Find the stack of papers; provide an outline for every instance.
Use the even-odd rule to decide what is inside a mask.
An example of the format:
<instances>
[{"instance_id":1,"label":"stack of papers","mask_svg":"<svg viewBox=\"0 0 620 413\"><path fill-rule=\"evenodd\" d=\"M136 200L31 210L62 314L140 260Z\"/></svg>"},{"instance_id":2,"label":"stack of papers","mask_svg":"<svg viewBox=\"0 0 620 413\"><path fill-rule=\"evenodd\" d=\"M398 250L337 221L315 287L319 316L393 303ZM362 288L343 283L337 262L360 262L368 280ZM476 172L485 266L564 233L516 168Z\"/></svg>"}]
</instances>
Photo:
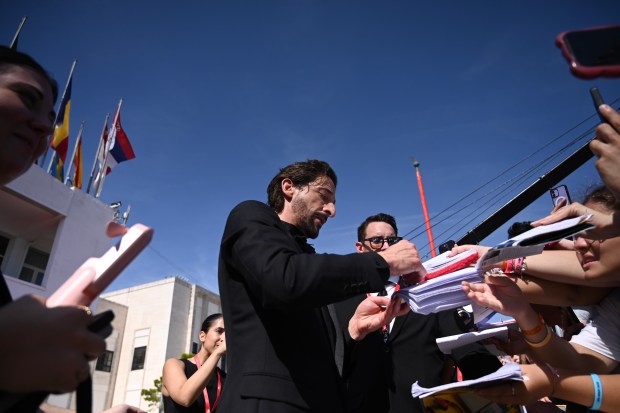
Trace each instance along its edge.
<instances>
[{"instance_id":1,"label":"stack of papers","mask_svg":"<svg viewBox=\"0 0 620 413\"><path fill-rule=\"evenodd\" d=\"M475 267L468 267L437 278L432 279L413 286L402 288L398 291L394 293L394 296L403 298L409 305L412 311L421 314L428 314L459 307L471 303L462 289L461 281L466 281L473 283L477 283L484 282L483 272L479 269Z\"/></svg>"},{"instance_id":2,"label":"stack of papers","mask_svg":"<svg viewBox=\"0 0 620 413\"><path fill-rule=\"evenodd\" d=\"M461 282L479 283L484 281L483 269L491 265L502 261L541 253L547 243L554 242L593 227L588 221L592 215L586 215L535 228L503 242L488 250L475 266L463 268L471 263L471 259L476 250L469 250L452 257L448 257L449 251L423 263L428 272L438 272L444 268L462 268L424 281L416 285L402 288L393 295L399 297L408 303L412 311L422 314L428 314L459 307L471 303L461 288Z\"/></svg>"}]
</instances>

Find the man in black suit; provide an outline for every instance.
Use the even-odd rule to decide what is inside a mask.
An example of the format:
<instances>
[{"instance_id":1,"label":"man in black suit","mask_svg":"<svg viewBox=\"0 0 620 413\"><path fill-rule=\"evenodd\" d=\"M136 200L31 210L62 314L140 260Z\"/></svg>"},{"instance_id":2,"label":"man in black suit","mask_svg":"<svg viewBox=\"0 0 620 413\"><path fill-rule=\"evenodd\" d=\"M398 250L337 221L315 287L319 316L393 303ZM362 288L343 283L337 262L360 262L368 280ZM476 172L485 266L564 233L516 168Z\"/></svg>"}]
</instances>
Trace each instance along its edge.
<instances>
[{"instance_id":1,"label":"man in black suit","mask_svg":"<svg viewBox=\"0 0 620 413\"><path fill-rule=\"evenodd\" d=\"M409 274L410 281L415 282L425 273L414 245L406 240L378 253L340 255L315 253L305 239L315 238L327 220L335 215L335 194L337 179L331 167L323 161L310 160L293 164L281 169L268 186L268 205L255 201L245 201L235 207L229 215L222 239L218 274L223 313L227 328L227 379L218 411L225 413L267 412L271 413L322 412L342 412L346 410L339 369L343 352L342 343L337 340L341 327L331 315L327 305L355 295L381 290L391 273ZM392 318L403 308L384 297L373 297L363 301L348 324L348 331L353 339L360 339ZM339 356L335 361L334 352Z\"/></svg>"},{"instance_id":2,"label":"man in black suit","mask_svg":"<svg viewBox=\"0 0 620 413\"><path fill-rule=\"evenodd\" d=\"M398 317L378 331L368 334L365 339L357 344L354 351L345 360L344 377L347 389L348 413L412 413L424 411L421 402L411 396L411 385L417 381L424 387L431 387L443 384L446 362L446 358L436 345L435 338L466 332L466 327L455 309L433 314L423 315L410 312ZM403 239L397 236L398 232L395 219L390 215L381 213L368 217L359 227L356 248L359 253L380 252ZM501 366L498 358L476 343L455 349L451 356L459 367L465 378L476 378L496 370ZM357 305L367 297L361 295L336 304L337 317L343 322L351 317ZM399 280L398 276L391 276L384 292L390 297Z\"/></svg>"}]
</instances>

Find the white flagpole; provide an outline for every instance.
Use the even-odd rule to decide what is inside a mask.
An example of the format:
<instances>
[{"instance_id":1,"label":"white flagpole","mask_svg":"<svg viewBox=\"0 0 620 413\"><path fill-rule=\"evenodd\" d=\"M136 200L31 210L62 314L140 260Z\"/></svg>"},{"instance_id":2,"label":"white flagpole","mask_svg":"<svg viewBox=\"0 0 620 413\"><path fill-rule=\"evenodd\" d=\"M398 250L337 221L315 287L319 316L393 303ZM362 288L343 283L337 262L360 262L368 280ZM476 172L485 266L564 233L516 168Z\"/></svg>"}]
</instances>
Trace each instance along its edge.
<instances>
[{"instance_id":1,"label":"white flagpole","mask_svg":"<svg viewBox=\"0 0 620 413\"><path fill-rule=\"evenodd\" d=\"M99 176L100 178L95 193L95 197L98 198L102 191L104 182L106 177L107 167L107 160L111 148L112 140L116 140L116 126L118 119L120 111L121 106L124 99L121 97L115 114L106 145L104 157L103 167L99 171Z\"/></svg>"},{"instance_id":2,"label":"white flagpole","mask_svg":"<svg viewBox=\"0 0 620 413\"><path fill-rule=\"evenodd\" d=\"M67 169L66 175L64 180L65 186L69 180L70 173L73 166L74 160L78 145L82 138L83 129L84 127L85 121L82 121L75 142L72 155L71 156L69 165Z\"/></svg>"},{"instance_id":3,"label":"white flagpole","mask_svg":"<svg viewBox=\"0 0 620 413\"><path fill-rule=\"evenodd\" d=\"M100 137L94 161L91 170L87 187L86 193L89 193L95 173L95 169L97 165L98 161L98 157L100 152L106 149L102 146L104 145L104 137L109 118L109 113L107 113L106 116ZM103 164L101 167L103 168Z\"/></svg>"},{"instance_id":4,"label":"white flagpole","mask_svg":"<svg viewBox=\"0 0 620 413\"><path fill-rule=\"evenodd\" d=\"M10 49L17 50L18 41L19 35L26 20L27 20L27 16L22 17L22 18L17 30L12 41L10 45Z\"/></svg>"},{"instance_id":5,"label":"white flagpole","mask_svg":"<svg viewBox=\"0 0 620 413\"><path fill-rule=\"evenodd\" d=\"M60 101L61 105L63 104L66 92L69 84L72 78L77 61L75 58L71 67L69 76L67 81ZM46 158L48 152L50 147L50 137L48 137L46 146L41 163L41 165L44 165ZM58 111L57 113L54 122L52 126L52 133L51 138L53 136L58 119ZM47 173L49 173L56 153L55 150L47 169Z\"/></svg>"}]
</instances>

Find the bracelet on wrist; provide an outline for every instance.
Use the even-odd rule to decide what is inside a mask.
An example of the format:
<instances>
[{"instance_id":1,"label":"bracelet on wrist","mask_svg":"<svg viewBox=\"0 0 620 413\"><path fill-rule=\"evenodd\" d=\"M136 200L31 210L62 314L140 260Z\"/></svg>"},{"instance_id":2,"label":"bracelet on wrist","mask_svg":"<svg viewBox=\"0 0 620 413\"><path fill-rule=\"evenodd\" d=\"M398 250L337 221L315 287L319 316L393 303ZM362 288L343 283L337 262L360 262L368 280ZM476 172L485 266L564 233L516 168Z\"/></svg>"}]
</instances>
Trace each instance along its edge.
<instances>
[{"instance_id":1,"label":"bracelet on wrist","mask_svg":"<svg viewBox=\"0 0 620 413\"><path fill-rule=\"evenodd\" d=\"M528 344L529 346L534 348L538 348L542 347L546 345L550 342L552 338L554 333L553 332L549 326L546 326L546 331L547 333L543 339L539 342L533 342L524 337L524 339Z\"/></svg>"},{"instance_id":2,"label":"bracelet on wrist","mask_svg":"<svg viewBox=\"0 0 620 413\"><path fill-rule=\"evenodd\" d=\"M545 325L544 319L543 318L539 312L538 314L538 324L534 327L530 329L521 329L522 334L526 336L529 336L534 335L541 331Z\"/></svg>"},{"instance_id":3,"label":"bracelet on wrist","mask_svg":"<svg viewBox=\"0 0 620 413\"><path fill-rule=\"evenodd\" d=\"M600 410L602 404L603 394L603 389L602 384L598 375L596 374L591 374L592 379L594 387L594 400L592 405L589 409L597 411Z\"/></svg>"}]
</instances>

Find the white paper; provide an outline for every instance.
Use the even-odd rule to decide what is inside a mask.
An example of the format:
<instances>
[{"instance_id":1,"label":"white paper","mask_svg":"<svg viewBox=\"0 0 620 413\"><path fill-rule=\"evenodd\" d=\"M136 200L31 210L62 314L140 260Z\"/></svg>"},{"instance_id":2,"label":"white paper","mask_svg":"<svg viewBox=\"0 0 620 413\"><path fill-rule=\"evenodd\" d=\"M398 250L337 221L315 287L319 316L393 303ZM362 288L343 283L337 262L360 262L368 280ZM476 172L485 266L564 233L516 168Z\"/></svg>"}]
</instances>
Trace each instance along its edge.
<instances>
[{"instance_id":1,"label":"white paper","mask_svg":"<svg viewBox=\"0 0 620 413\"><path fill-rule=\"evenodd\" d=\"M438 348L445 354L451 354L453 349L491 337L497 337L503 340L507 340L508 334L508 327L504 326L480 331L469 332L461 334L437 338L436 341Z\"/></svg>"},{"instance_id":2,"label":"white paper","mask_svg":"<svg viewBox=\"0 0 620 413\"><path fill-rule=\"evenodd\" d=\"M446 390L457 388L478 387L483 384L487 384L488 385L501 382L506 380L523 381L521 370L521 366L517 363L507 363L499 368L498 370L490 374L477 379L455 382L430 388L425 388L418 385L417 382L412 385L412 396L415 397L424 398L433 394Z\"/></svg>"}]
</instances>

